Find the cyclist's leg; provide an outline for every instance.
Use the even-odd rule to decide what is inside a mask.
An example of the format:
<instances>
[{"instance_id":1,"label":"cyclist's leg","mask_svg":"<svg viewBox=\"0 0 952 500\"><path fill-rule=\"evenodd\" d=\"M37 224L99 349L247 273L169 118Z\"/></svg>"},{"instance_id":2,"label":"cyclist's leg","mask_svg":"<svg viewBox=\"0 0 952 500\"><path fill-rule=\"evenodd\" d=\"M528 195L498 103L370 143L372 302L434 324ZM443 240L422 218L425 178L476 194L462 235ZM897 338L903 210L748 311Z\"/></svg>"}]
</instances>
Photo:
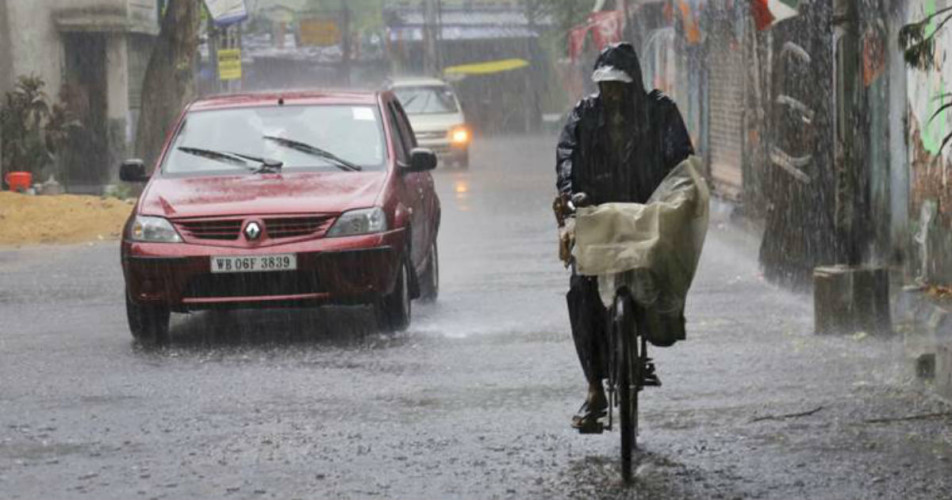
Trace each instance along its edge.
<instances>
[{"instance_id":1,"label":"cyclist's leg","mask_svg":"<svg viewBox=\"0 0 952 500\"><path fill-rule=\"evenodd\" d=\"M597 279L573 274L567 299L573 338L582 368L589 386L588 396L579 413L573 420L577 423L587 416L596 417L604 414L607 402L601 382L605 376L605 365L607 348L606 325L607 312L598 295Z\"/></svg>"},{"instance_id":2,"label":"cyclist's leg","mask_svg":"<svg viewBox=\"0 0 952 500\"><path fill-rule=\"evenodd\" d=\"M607 312L598 295L597 279L578 275L572 275L567 300L573 338L582 368L587 380L592 383L603 380L605 370L603 364L607 350L605 329Z\"/></svg>"}]
</instances>

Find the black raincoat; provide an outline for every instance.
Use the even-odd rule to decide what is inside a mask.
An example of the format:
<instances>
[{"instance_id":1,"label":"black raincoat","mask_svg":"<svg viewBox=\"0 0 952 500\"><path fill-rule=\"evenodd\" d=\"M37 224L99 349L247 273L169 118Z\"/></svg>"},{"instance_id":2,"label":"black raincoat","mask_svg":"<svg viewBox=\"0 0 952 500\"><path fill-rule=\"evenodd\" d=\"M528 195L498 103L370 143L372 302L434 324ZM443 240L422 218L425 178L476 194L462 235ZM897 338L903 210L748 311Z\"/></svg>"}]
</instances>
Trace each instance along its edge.
<instances>
[{"instance_id":1,"label":"black raincoat","mask_svg":"<svg viewBox=\"0 0 952 500\"><path fill-rule=\"evenodd\" d=\"M588 194L592 203L621 202L644 203L670 171L694 152L688 133L675 103L657 89L649 93L644 90L638 57L630 44L620 43L605 48L596 61L595 69L610 65L627 73L634 80L630 84L633 98L629 115L632 125L632 131L621 161L613 160L618 155L611 151L608 130L608 118L598 94L584 98L575 106L560 136L557 151L557 187L560 193L571 194L582 192Z\"/></svg>"},{"instance_id":2,"label":"black raincoat","mask_svg":"<svg viewBox=\"0 0 952 500\"><path fill-rule=\"evenodd\" d=\"M557 189L563 194L587 193L590 203L626 202L645 203L669 172L694 152L681 116L674 102L659 91L646 92L643 86L640 65L636 52L629 43L618 43L605 48L596 61L595 69L610 66L623 71L632 78L630 100L626 104L625 141L621 143L611 141L610 119L599 94L584 98L575 106L562 131L557 148ZM607 359L607 313L599 297L596 279L573 274L567 299L574 341L587 379L591 383L605 378L603 360ZM683 338L683 316L673 319L677 325L678 337ZM652 341L657 345L670 345L675 339ZM639 313L639 323L645 323L644 315Z\"/></svg>"}]
</instances>

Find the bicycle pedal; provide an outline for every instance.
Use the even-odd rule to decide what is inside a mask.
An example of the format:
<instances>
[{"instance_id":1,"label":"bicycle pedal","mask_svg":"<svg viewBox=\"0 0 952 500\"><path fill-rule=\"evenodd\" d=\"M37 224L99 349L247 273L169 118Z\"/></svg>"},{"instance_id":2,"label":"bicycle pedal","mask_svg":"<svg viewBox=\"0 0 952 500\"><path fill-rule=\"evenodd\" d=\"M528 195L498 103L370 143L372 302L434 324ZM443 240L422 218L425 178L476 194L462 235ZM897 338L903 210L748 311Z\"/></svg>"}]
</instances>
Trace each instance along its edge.
<instances>
[{"instance_id":1,"label":"bicycle pedal","mask_svg":"<svg viewBox=\"0 0 952 500\"><path fill-rule=\"evenodd\" d=\"M605 426L603 422L599 421L595 421L576 428L580 434L601 434L605 431Z\"/></svg>"}]
</instances>

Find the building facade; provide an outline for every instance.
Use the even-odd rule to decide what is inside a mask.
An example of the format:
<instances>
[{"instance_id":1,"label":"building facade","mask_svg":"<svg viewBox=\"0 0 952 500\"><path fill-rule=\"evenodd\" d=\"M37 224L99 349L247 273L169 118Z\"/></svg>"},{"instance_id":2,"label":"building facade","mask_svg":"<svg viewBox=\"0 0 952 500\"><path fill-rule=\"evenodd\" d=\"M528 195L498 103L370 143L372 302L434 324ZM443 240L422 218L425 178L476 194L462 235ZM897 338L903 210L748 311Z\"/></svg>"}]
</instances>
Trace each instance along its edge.
<instances>
[{"instance_id":1,"label":"building facade","mask_svg":"<svg viewBox=\"0 0 952 500\"><path fill-rule=\"evenodd\" d=\"M35 75L41 77L52 100L63 102L82 123L82 129L71 141L68 154L59 160L60 181L76 192L94 192L116 177L117 164L130 152L140 103L140 89L154 38L159 32L157 0L0 0L0 90L10 90L19 75Z\"/></svg>"}]
</instances>

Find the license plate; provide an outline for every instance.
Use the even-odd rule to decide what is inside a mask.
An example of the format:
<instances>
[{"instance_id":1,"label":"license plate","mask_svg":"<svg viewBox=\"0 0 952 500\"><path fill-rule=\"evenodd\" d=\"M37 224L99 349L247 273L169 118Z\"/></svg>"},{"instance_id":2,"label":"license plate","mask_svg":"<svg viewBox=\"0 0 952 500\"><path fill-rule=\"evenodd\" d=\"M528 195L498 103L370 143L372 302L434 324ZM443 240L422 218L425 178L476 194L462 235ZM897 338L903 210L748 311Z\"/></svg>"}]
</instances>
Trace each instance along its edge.
<instances>
[{"instance_id":1,"label":"license plate","mask_svg":"<svg viewBox=\"0 0 952 500\"><path fill-rule=\"evenodd\" d=\"M234 273L253 272L284 271L297 269L296 254L273 254L271 255L249 256L215 256L211 257L211 273Z\"/></svg>"}]
</instances>

